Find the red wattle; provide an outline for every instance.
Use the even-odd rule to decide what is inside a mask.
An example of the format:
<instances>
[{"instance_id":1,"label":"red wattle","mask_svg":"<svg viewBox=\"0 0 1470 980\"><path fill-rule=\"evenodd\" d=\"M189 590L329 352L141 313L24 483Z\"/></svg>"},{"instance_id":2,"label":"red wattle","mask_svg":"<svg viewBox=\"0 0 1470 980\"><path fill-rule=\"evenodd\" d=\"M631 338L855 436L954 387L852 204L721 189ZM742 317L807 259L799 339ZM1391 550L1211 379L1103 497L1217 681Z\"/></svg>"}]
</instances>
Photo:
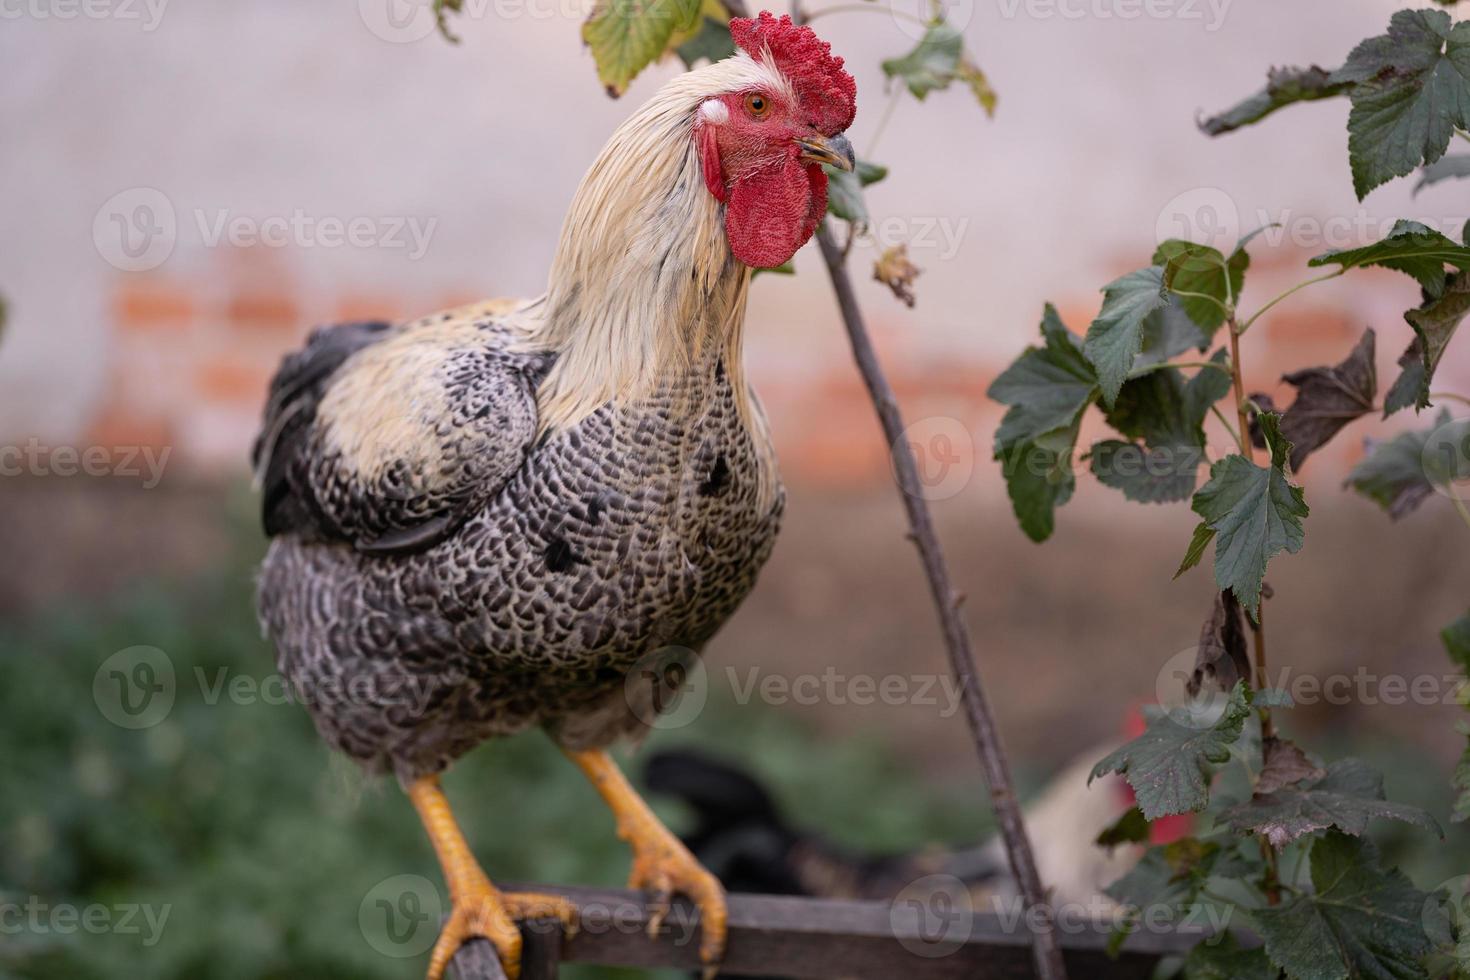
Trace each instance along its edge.
<instances>
[{"instance_id":1,"label":"red wattle","mask_svg":"<svg viewBox=\"0 0 1470 980\"><path fill-rule=\"evenodd\" d=\"M727 202L727 193L715 129L708 125L700 125L696 133L702 173L708 190L719 202Z\"/></svg>"},{"instance_id":2,"label":"red wattle","mask_svg":"<svg viewBox=\"0 0 1470 980\"><path fill-rule=\"evenodd\" d=\"M730 193L726 217L727 236L733 253L738 260L753 268L771 268L786 263L812 235L826 207L826 178L819 167L807 168L793 155L780 166L735 181ZM816 175L809 174L809 169L816 169Z\"/></svg>"}]
</instances>

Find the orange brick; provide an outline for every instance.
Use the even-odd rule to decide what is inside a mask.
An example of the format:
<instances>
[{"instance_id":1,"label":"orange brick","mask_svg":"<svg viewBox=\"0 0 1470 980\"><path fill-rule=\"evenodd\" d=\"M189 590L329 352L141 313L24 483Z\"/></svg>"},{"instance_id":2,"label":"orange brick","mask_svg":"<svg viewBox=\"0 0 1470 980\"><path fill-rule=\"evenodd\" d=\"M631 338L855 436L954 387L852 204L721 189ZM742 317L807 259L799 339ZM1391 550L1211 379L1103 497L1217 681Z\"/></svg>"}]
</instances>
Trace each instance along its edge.
<instances>
[{"instance_id":1,"label":"orange brick","mask_svg":"<svg viewBox=\"0 0 1470 980\"><path fill-rule=\"evenodd\" d=\"M220 359L214 359L200 364L196 371L194 381L196 388L203 397L211 401L250 404L255 404L263 399L269 383L269 372L261 367Z\"/></svg>"},{"instance_id":2,"label":"orange brick","mask_svg":"<svg viewBox=\"0 0 1470 980\"><path fill-rule=\"evenodd\" d=\"M187 291L158 280L146 280L140 281L124 280L113 297L113 311L122 329L129 332L142 332L158 330L185 330L193 323L195 304Z\"/></svg>"},{"instance_id":3,"label":"orange brick","mask_svg":"<svg viewBox=\"0 0 1470 980\"><path fill-rule=\"evenodd\" d=\"M301 315L298 305L291 297L279 292L260 291L237 294L230 299L227 309L227 315L231 325L237 329L251 330L260 329L287 332L295 331L299 327Z\"/></svg>"},{"instance_id":4,"label":"orange brick","mask_svg":"<svg viewBox=\"0 0 1470 980\"><path fill-rule=\"evenodd\" d=\"M172 426L165 418L155 415L146 415L132 411L114 401L107 401L102 405L89 426L85 439L85 444L111 447L126 446L147 447L160 450L173 444L175 436Z\"/></svg>"}]
</instances>

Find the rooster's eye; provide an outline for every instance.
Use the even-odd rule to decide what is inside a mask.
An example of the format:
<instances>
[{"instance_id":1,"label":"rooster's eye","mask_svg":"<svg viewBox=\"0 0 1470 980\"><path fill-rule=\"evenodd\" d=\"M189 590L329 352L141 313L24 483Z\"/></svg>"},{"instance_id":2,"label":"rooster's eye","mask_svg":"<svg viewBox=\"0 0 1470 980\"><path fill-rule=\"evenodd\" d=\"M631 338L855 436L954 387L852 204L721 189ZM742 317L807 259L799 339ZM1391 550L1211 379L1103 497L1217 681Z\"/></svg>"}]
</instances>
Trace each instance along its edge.
<instances>
[{"instance_id":1,"label":"rooster's eye","mask_svg":"<svg viewBox=\"0 0 1470 980\"><path fill-rule=\"evenodd\" d=\"M769 111L769 102L761 95L753 93L745 96L745 107L752 116L758 119L763 118Z\"/></svg>"}]
</instances>

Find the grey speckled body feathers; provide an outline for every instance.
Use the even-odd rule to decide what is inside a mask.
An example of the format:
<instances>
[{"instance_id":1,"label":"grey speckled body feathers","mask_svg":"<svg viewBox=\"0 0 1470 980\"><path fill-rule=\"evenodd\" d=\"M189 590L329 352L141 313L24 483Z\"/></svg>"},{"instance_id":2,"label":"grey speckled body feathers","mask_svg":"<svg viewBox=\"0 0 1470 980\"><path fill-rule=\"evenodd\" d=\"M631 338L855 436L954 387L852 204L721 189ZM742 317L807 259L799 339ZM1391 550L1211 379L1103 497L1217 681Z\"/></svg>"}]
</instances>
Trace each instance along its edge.
<instances>
[{"instance_id":1,"label":"grey speckled body feathers","mask_svg":"<svg viewBox=\"0 0 1470 980\"><path fill-rule=\"evenodd\" d=\"M537 390L557 356L527 343L511 321L480 308L399 325L347 324L315 332L305 349L287 358L273 385L255 461L264 492L264 524L273 539L259 578L258 610L284 675L328 741L375 770L394 770L404 781L438 771L482 740L540 725L568 748L600 747L654 719L653 678L640 668L672 646L697 653L747 594L773 545L782 505L763 426L745 423L724 347L711 346L634 403L608 403L568 426L543 431L538 425Z\"/></svg>"}]
</instances>

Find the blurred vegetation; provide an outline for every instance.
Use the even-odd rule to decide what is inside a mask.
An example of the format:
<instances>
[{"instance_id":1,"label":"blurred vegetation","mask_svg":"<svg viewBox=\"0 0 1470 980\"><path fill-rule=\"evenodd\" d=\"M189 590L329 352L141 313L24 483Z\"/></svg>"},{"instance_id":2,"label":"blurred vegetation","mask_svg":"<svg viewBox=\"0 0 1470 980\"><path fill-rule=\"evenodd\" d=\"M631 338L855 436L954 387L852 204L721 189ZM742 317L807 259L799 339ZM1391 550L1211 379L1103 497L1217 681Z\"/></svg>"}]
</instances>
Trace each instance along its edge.
<instances>
[{"instance_id":1,"label":"blurred vegetation","mask_svg":"<svg viewBox=\"0 0 1470 980\"><path fill-rule=\"evenodd\" d=\"M389 956L376 950L359 924L359 910L377 885L399 874L421 875L443 890L439 872L417 818L391 779L368 779L321 743L301 706L216 694L221 677L267 680L274 660L254 621L251 576L262 545L240 506L238 545L213 573L186 583L142 583L127 595L93 606L61 605L20 624L0 624L0 905L46 903L40 930L10 917L0 922L0 978L148 977L217 980L299 977L418 978L426 962L422 955ZM648 747L698 743L748 765L771 785L804 825L826 827L834 838L860 847L902 849L934 840L972 843L988 825L975 778L942 790L923 784L873 738L823 741L774 709L732 703L718 688L696 722L683 729L653 733ZM596 794L542 735L530 733L484 746L461 761L444 782L483 866L503 880L622 885L629 858ZM176 699L165 720L132 731L109 723L93 700L93 678L110 654L141 644L165 650L176 674ZM129 921L138 931L50 927L51 911L105 905L111 924L123 924L121 907L142 904L169 913L154 944L142 914ZM580 976L616 976L614 971L582 968ZM681 813L665 813L677 830Z\"/></svg>"}]
</instances>

